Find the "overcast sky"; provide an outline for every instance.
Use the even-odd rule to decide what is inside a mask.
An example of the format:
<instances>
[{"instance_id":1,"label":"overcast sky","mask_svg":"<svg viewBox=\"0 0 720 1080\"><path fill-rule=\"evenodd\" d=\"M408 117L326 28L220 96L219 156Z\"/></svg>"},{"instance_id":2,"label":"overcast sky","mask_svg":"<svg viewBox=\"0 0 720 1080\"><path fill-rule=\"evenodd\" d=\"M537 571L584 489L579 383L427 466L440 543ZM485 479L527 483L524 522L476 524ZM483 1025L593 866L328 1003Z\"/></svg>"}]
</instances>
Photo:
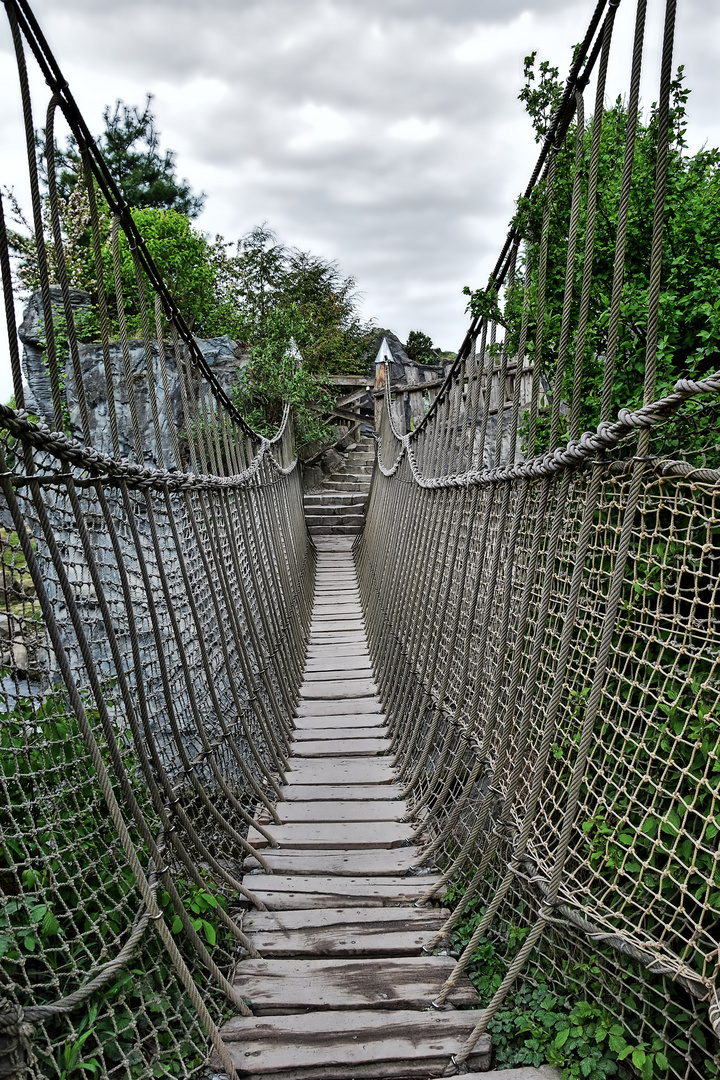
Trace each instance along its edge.
<instances>
[{"instance_id":1,"label":"overcast sky","mask_svg":"<svg viewBox=\"0 0 720 1080\"><path fill-rule=\"evenodd\" d=\"M34 10L92 130L100 131L102 107L118 98L139 105L151 91L162 145L176 151L179 174L208 196L198 227L233 239L266 220L283 241L337 260L343 272L357 278L365 315L405 337L410 329L424 329L440 347L457 349L466 325L462 286L484 284L506 233L508 219L538 151L519 100L524 55L534 49L567 72L572 44L582 38L594 0L226 0L35 0ZM680 0L675 61L686 65L693 145L720 144L720 10L714 0ZM0 180L26 200L17 84L8 26L0 12ZM613 96L627 86L633 1L622 0L617 21L618 46L609 80ZM658 0L651 0L645 102L654 100L662 12ZM10 393L7 374L0 371L0 397ZM44 95L36 123L41 125L46 102Z\"/></svg>"}]
</instances>

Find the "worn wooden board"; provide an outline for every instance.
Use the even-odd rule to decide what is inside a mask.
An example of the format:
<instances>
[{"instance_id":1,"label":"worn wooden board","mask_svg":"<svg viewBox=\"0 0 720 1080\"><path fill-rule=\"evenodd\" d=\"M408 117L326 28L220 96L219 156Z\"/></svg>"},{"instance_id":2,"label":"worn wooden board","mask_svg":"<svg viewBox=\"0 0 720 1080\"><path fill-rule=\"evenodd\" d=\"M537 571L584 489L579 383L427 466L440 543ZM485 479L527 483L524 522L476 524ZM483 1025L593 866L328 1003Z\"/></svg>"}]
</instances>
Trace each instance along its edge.
<instances>
[{"instance_id":1,"label":"worn wooden board","mask_svg":"<svg viewBox=\"0 0 720 1080\"><path fill-rule=\"evenodd\" d=\"M419 909L379 908L338 907L320 909L316 912L300 911L266 912L250 911L243 917L243 930L261 933L313 929L323 929L362 925L384 931L398 930L408 928L421 928L427 930L439 930L450 913L448 909L434 908Z\"/></svg>"},{"instance_id":2,"label":"worn wooden board","mask_svg":"<svg viewBox=\"0 0 720 1080\"><path fill-rule=\"evenodd\" d=\"M310 625L310 633L311 639L322 634L330 634L363 633L365 632L365 628L364 619L359 618L337 619L324 621L313 619Z\"/></svg>"},{"instance_id":3,"label":"worn wooden board","mask_svg":"<svg viewBox=\"0 0 720 1080\"><path fill-rule=\"evenodd\" d=\"M300 741L294 745L293 752L296 757L329 757L387 755L389 748L389 739L380 737L375 739L367 738L352 739L346 738L331 740L326 739L314 741Z\"/></svg>"},{"instance_id":4,"label":"worn wooden board","mask_svg":"<svg viewBox=\"0 0 720 1080\"><path fill-rule=\"evenodd\" d=\"M324 800L311 802L280 802L275 805L282 824L302 822L317 822L332 821L336 822L359 821L398 821L407 814L407 802L399 800L348 801L336 800Z\"/></svg>"},{"instance_id":5,"label":"worn wooden board","mask_svg":"<svg viewBox=\"0 0 720 1080\"><path fill-rule=\"evenodd\" d=\"M321 645L312 644L308 646L308 658L306 663L313 666L312 671L321 674L327 671L335 671L342 669L349 671L360 670L370 664L366 645L360 642L347 644ZM353 667L345 666L352 663Z\"/></svg>"},{"instance_id":6,"label":"worn wooden board","mask_svg":"<svg viewBox=\"0 0 720 1080\"><path fill-rule=\"evenodd\" d=\"M412 908L360 908L322 909L312 912L302 911L251 913L243 920L243 929L250 937L254 946L264 959L278 958L374 956L378 957L420 955L423 948L431 945L446 918L441 909L420 910Z\"/></svg>"},{"instance_id":7,"label":"worn wooden board","mask_svg":"<svg viewBox=\"0 0 720 1080\"><path fill-rule=\"evenodd\" d=\"M360 635L366 640L364 620L357 618L345 620L335 620L331 622L311 622L310 629L310 639L316 638L321 642L327 643L331 637L338 641L358 640Z\"/></svg>"},{"instance_id":8,"label":"worn wooden board","mask_svg":"<svg viewBox=\"0 0 720 1080\"><path fill-rule=\"evenodd\" d=\"M527 1066L502 1070L495 1070L480 1072L475 1072L463 1074L463 1080L561 1080L561 1071L545 1064L538 1067ZM436 1080L447 1080L439 1076Z\"/></svg>"},{"instance_id":9,"label":"worn wooden board","mask_svg":"<svg viewBox=\"0 0 720 1080\"><path fill-rule=\"evenodd\" d=\"M302 849L306 850L339 849L347 850L398 847L409 839L413 830L412 824L389 821L363 822L301 822L269 826L267 831L283 849ZM268 839L251 826L248 832L248 841L257 851L268 846Z\"/></svg>"},{"instance_id":10,"label":"worn wooden board","mask_svg":"<svg viewBox=\"0 0 720 1080\"><path fill-rule=\"evenodd\" d=\"M347 672L366 669L372 674L372 670L368 654L361 651L355 650L354 655L344 655L340 661L339 655L336 660L331 656L314 656L308 658L305 673L306 678L322 677L324 672L342 670Z\"/></svg>"},{"instance_id":11,"label":"worn wooden board","mask_svg":"<svg viewBox=\"0 0 720 1080\"><path fill-rule=\"evenodd\" d=\"M287 932L248 933L254 947L263 958L332 958L373 957L377 958L415 956L420 956L425 947L429 948L435 935L433 930L413 929L386 930L381 927L361 926L331 927L327 929L305 929ZM398 909L366 908L367 911L404 910Z\"/></svg>"},{"instance_id":12,"label":"worn wooden board","mask_svg":"<svg viewBox=\"0 0 720 1080\"><path fill-rule=\"evenodd\" d=\"M372 678L352 678L338 671L338 678L332 679L305 681L302 685L300 691L300 697L305 700L350 698L361 697L374 697L377 692L377 688Z\"/></svg>"},{"instance_id":13,"label":"worn wooden board","mask_svg":"<svg viewBox=\"0 0 720 1080\"><path fill-rule=\"evenodd\" d=\"M339 658L347 656L362 656L369 659L369 654L366 643L355 640L347 640L336 642L321 642L309 643L307 662L321 660L325 661L331 657Z\"/></svg>"},{"instance_id":14,"label":"worn wooden board","mask_svg":"<svg viewBox=\"0 0 720 1080\"><path fill-rule=\"evenodd\" d=\"M349 592L359 596L359 589L357 579L349 576L347 572L339 568L337 574L342 575L342 579L334 580L334 575L328 579L328 572L324 571L322 580L316 578L315 592L316 596L339 594Z\"/></svg>"},{"instance_id":15,"label":"worn wooden board","mask_svg":"<svg viewBox=\"0 0 720 1080\"><path fill-rule=\"evenodd\" d=\"M341 607L347 607L362 611L361 603L358 595L358 599L351 599L345 592L331 594L327 593L317 597L313 610L313 615L318 615L331 613Z\"/></svg>"},{"instance_id":16,"label":"worn wooden board","mask_svg":"<svg viewBox=\"0 0 720 1080\"><path fill-rule=\"evenodd\" d=\"M281 875L344 876L394 876L403 877L419 859L419 849L409 847L382 850L358 851L328 851L318 852L306 851L296 852L268 849L263 852L263 858L272 871ZM256 859L248 857L244 864L245 872L259 869L260 865Z\"/></svg>"},{"instance_id":17,"label":"worn wooden board","mask_svg":"<svg viewBox=\"0 0 720 1080\"><path fill-rule=\"evenodd\" d=\"M323 700L303 701L298 704L296 712L298 716L342 714L363 713L375 713L381 711L381 706L377 699L369 698L347 698L335 700Z\"/></svg>"},{"instance_id":18,"label":"worn wooden board","mask_svg":"<svg viewBox=\"0 0 720 1080\"><path fill-rule=\"evenodd\" d=\"M309 785L314 784L324 785L390 784L396 781L396 775L386 759L370 758L363 759L341 758L305 759L291 758L286 774L286 778L289 784Z\"/></svg>"},{"instance_id":19,"label":"worn wooden board","mask_svg":"<svg viewBox=\"0 0 720 1080\"><path fill-rule=\"evenodd\" d=\"M455 966L455 960L448 956L421 956L402 958L386 957L381 965L372 960L277 960L247 959L238 964L233 982L236 989L250 1001L253 1014L260 1015L327 1009L337 1010L369 1008L382 1009L424 1009L430 1004ZM449 999L455 1006L472 1006L478 1003L478 995L468 978L463 974L453 989Z\"/></svg>"},{"instance_id":20,"label":"worn wooden board","mask_svg":"<svg viewBox=\"0 0 720 1080\"><path fill-rule=\"evenodd\" d=\"M340 788L332 783L324 784L305 784L294 781L292 785L286 785L281 788L282 798L287 801L320 801L338 798L345 800L353 800L396 799L400 797L402 790L398 783L383 784L371 783L343 784Z\"/></svg>"},{"instance_id":21,"label":"worn wooden board","mask_svg":"<svg viewBox=\"0 0 720 1080\"><path fill-rule=\"evenodd\" d=\"M293 733L293 738L296 743L301 743L314 740L331 741L339 739L366 739L387 738L387 727L376 725L355 725L351 728L347 727L319 727L315 726L307 728L297 725ZM298 748L294 747L293 752ZM303 720L307 718L297 718Z\"/></svg>"},{"instance_id":22,"label":"worn wooden board","mask_svg":"<svg viewBox=\"0 0 720 1080\"><path fill-rule=\"evenodd\" d=\"M341 658L325 663L322 668L314 669L306 669L304 677L304 686L309 689L318 684L341 682L350 682L354 683L369 682L375 685L374 673L367 660L363 666L347 667Z\"/></svg>"},{"instance_id":23,"label":"worn wooden board","mask_svg":"<svg viewBox=\"0 0 720 1080\"><path fill-rule=\"evenodd\" d=\"M349 904L356 906L392 906L413 904L424 895L429 888L439 880L439 875L423 875L416 877L401 878L364 876L283 875L279 874L251 873L246 876L243 883L271 910L329 907L336 907Z\"/></svg>"},{"instance_id":24,"label":"worn wooden board","mask_svg":"<svg viewBox=\"0 0 720 1080\"><path fill-rule=\"evenodd\" d=\"M402 1076L427 1077L433 1072L440 1077L452 1054L456 1052L482 1015L476 1009L465 1011L408 1010L328 1012L267 1017L235 1017L222 1026L221 1034L239 1073L244 1076L281 1077L285 1080L342 1080ZM484 1035L469 1060L472 1068L488 1068L490 1056L490 1039Z\"/></svg>"},{"instance_id":25,"label":"worn wooden board","mask_svg":"<svg viewBox=\"0 0 720 1080\"><path fill-rule=\"evenodd\" d=\"M321 604L316 602L313 609L313 620L335 620L340 617L344 618L357 617L362 618L363 612L359 603L340 603L334 597L329 602Z\"/></svg>"},{"instance_id":26,"label":"worn wooden board","mask_svg":"<svg viewBox=\"0 0 720 1080\"><path fill-rule=\"evenodd\" d=\"M322 730L363 728L376 729L370 737L378 737L375 733L380 728L385 729L385 716L381 713L348 713L334 714L329 714L310 716L301 716L294 718L295 728L294 737L299 737L299 731L307 732L318 731L317 736L308 735L308 737L324 738ZM345 730L345 736L360 737L366 736Z\"/></svg>"},{"instance_id":27,"label":"worn wooden board","mask_svg":"<svg viewBox=\"0 0 720 1080\"><path fill-rule=\"evenodd\" d=\"M365 631L360 629L339 631L324 631L313 628L308 642L310 648L320 645L338 647L344 647L350 644L362 645L367 652L368 643Z\"/></svg>"}]
</instances>

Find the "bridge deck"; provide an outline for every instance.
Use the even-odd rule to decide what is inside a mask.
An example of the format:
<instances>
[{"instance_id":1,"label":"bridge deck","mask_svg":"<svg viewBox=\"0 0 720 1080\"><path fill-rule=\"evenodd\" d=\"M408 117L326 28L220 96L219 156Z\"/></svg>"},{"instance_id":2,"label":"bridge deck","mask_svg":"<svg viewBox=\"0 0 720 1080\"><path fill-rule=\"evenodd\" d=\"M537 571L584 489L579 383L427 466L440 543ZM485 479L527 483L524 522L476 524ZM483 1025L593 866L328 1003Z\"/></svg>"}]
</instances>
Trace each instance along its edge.
<instances>
[{"instance_id":1,"label":"bridge deck","mask_svg":"<svg viewBox=\"0 0 720 1080\"><path fill-rule=\"evenodd\" d=\"M221 1030L239 1074L248 1077L280 1077L286 1080L347 1080L352 1077L439 1077L476 1022L478 998L467 977L458 981L449 1010L435 1011L429 1006L455 963L450 956L425 955L422 950L443 921L443 909L412 907L428 886L429 876L409 873L418 852L408 844L413 826L395 776L384 719L373 679L349 541L340 540L320 553L309 652L297 719L294 749L278 809L281 825L258 819L280 845L274 849L256 829L249 836L273 872L249 864L245 882L269 910L249 913L243 925L263 959L244 959L237 967L235 983L255 1015L231 1019ZM489 1040L483 1039L469 1063L475 1070L489 1067Z\"/></svg>"}]
</instances>

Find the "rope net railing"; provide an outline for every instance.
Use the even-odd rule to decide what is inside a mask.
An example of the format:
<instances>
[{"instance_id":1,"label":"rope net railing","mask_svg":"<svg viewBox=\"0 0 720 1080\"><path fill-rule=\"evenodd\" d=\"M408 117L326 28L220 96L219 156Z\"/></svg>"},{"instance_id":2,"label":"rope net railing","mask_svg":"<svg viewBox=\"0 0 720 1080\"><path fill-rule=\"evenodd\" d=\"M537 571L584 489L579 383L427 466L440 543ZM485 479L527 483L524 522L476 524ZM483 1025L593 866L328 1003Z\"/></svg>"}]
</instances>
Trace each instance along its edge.
<instances>
[{"instance_id":1,"label":"rope net railing","mask_svg":"<svg viewBox=\"0 0 720 1080\"><path fill-rule=\"evenodd\" d=\"M256 434L236 411L215 343L196 340L156 270L131 214L92 138L27 3L4 4L17 61L19 96L27 145L32 237L38 284L19 334L42 376L29 388L23 376L15 313L9 227L0 200L0 260L15 402L0 408L0 498L2 573L0 725L0 1075L15 1077L178 1077L206 1075L211 1051L225 1074L236 1075L217 1031L225 1017L250 1011L228 981L237 958L255 951L241 929L241 906L260 905L240 881L246 856L267 863L247 842L248 824L263 803L271 815L283 779L312 603L314 573L288 412L274 439ZM75 203L95 267L95 291L79 294L68 267L55 150L58 124L70 128L83 162ZM49 86L43 156L36 145L38 72Z\"/></svg>"},{"instance_id":2,"label":"rope net railing","mask_svg":"<svg viewBox=\"0 0 720 1080\"><path fill-rule=\"evenodd\" d=\"M453 949L458 964L434 1004L443 1005L462 971L485 977L483 1019L459 1050L448 1073L465 1071L470 1049L505 1008L520 1007L536 987L591 1006L601 1040L616 1021L629 1075L694 1078L718 1075L718 828L719 681L718 564L720 549L717 356L710 348L673 353L667 344L677 208L677 182L683 154L678 125L681 82L673 76L674 1L666 5L657 103L646 116L638 106L645 47L646 0L634 7L634 44L626 98L609 106L605 87L617 7L600 0L564 90L558 89L554 122L487 289L474 297L474 320L443 388L422 422L411 432L396 429L387 390L367 522L356 552L371 651L407 797L417 817L418 866L443 869L426 902L448 885L457 905L433 945ZM638 248L638 220L645 230L645 246Z\"/></svg>"}]
</instances>

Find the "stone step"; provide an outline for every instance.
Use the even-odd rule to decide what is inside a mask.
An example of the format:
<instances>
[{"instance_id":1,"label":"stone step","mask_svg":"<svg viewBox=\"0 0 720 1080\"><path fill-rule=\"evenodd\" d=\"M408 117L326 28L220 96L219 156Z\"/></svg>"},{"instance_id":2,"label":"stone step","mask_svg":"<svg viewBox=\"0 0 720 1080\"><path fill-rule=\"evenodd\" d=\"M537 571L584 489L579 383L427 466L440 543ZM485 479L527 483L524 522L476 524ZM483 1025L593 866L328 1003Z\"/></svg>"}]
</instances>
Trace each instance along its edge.
<instances>
[{"instance_id":1,"label":"stone step","mask_svg":"<svg viewBox=\"0 0 720 1080\"><path fill-rule=\"evenodd\" d=\"M358 493L358 498L354 500L344 493L334 492L332 501L321 501L304 504L304 514L350 514L363 515L367 504L367 497L362 493Z\"/></svg>"},{"instance_id":2,"label":"stone step","mask_svg":"<svg viewBox=\"0 0 720 1080\"><path fill-rule=\"evenodd\" d=\"M367 500L365 495L361 492L355 493L339 493L332 491L328 492L315 492L304 495L304 505L306 509L310 507L355 506L364 506Z\"/></svg>"},{"instance_id":3,"label":"stone step","mask_svg":"<svg viewBox=\"0 0 720 1080\"><path fill-rule=\"evenodd\" d=\"M330 476L330 481L357 481L370 482L372 471L369 467L360 467L352 471L348 470L344 470L332 473Z\"/></svg>"},{"instance_id":4,"label":"stone step","mask_svg":"<svg viewBox=\"0 0 720 1080\"><path fill-rule=\"evenodd\" d=\"M370 477L365 481L350 480L340 481L331 479L323 482L323 488L328 491L334 491L361 492L369 493L370 487Z\"/></svg>"}]
</instances>

